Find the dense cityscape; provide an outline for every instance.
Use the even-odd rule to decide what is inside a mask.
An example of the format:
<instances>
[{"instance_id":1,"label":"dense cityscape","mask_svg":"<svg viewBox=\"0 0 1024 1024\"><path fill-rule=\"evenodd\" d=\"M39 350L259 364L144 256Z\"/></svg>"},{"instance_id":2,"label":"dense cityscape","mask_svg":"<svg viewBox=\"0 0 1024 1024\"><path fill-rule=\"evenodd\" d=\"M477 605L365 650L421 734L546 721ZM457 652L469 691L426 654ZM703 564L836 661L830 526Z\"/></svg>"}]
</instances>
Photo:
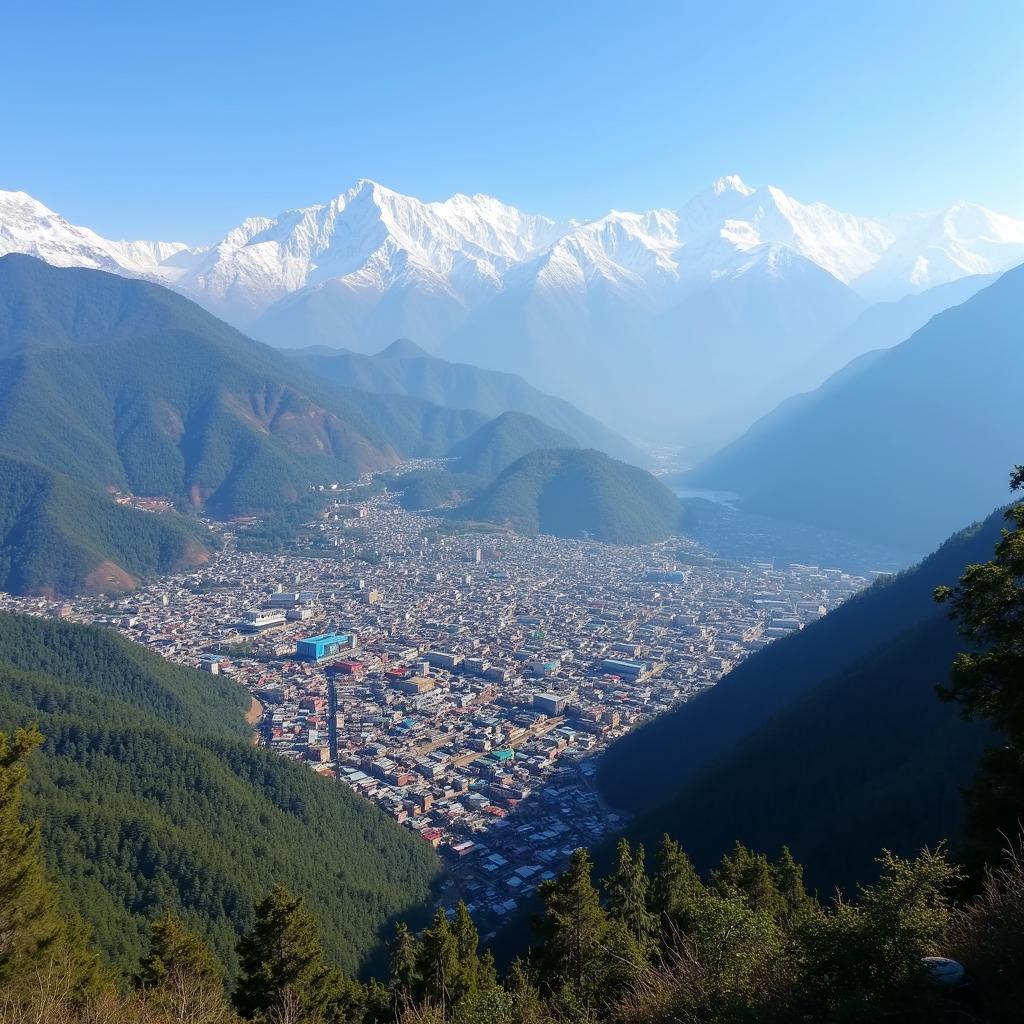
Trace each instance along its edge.
<instances>
[{"instance_id":1,"label":"dense cityscape","mask_svg":"<svg viewBox=\"0 0 1024 1024\"><path fill-rule=\"evenodd\" d=\"M747 655L811 622L866 585L866 578L816 566L726 563L681 537L643 548L543 537L529 538L498 530L446 533L438 519L401 510L392 494L363 486L322 496L312 529L286 553L243 551L247 522L224 529L222 550L199 570L161 579L119 599L81 598L60 604L40 598L3 596L2 608L106 624L176 663L233 676L253 697L249 716L257 741L355 790L439 850L450 869L444 885L446 903L463 897L484 927L491 931L546 879L555 877L576 847L594 844L623 823L602 801L593 784L596 752L630 728L711 686Z\"/></svg>"}]
</instances>

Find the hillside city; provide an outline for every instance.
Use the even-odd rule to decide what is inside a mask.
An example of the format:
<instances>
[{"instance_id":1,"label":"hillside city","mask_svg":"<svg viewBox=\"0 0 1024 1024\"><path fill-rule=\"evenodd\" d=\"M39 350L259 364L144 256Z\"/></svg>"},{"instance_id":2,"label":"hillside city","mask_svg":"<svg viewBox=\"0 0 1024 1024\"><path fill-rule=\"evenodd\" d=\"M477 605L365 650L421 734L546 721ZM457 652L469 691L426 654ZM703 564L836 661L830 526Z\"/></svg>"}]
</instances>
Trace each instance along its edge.
<instances>
[{"instance_id":1,"label":"hillside city","mask_svg":"<svg viewBox=\"0 0 1024 1024\"><path fill-rule=\"evenodd\" d=\"M393 495L362 482L328 495L310 533L286 553L244 551L245 523L222 528L223 549L197 571L159 579L118 599L79 598L63 603L36 597L0 596L0 609L105 624L177 664L230 675L249 690L254 740L356 791L439 850L449 868L443 895L447 905L464 898L485 931L492 933L541 883L559 874L574 850L621 828L623 819L601 801L593 781L598 751L630 728L710 687L748 655L812 622L867 585L868 578L814 565L725 562L683 537L640 548L494 531L446 533L439 518L402 511Z\"/></svg>"}]
</instances>

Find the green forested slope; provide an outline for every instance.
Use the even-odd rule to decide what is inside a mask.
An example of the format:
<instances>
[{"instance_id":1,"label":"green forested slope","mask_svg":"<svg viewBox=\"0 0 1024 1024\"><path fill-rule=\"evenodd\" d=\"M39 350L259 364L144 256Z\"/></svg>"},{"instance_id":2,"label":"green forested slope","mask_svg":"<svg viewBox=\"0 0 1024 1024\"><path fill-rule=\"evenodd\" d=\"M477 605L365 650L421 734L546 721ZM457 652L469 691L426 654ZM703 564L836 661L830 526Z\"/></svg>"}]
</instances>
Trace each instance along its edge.
<instances>
[{"instance_id":1,"label":"green forested slope","mask_svg":"<svg viewBox=\"0 0 1024 1024\"><path fill-rule=\"evenodd\" d=\"M641 544L663 539L678 530L681 512L678 499L651 474L592 450L546 450L529 453L508 467L483 494L452 512L455 518L505 524L525 534L546 533L564 537L587 537L613 543Z\"/></svg>"},{"instance_id":2,"label":"green forested slope","mask_svg":"<svg viewBox=\"0 0 1024 1024\"><path fill-rule=\"evenodd\" d=\"M404 456L415 458L430 458L446 455L451 447L469 436L487 422L485 416L473 410L451 408L413 397L387 394L377 394L346 388L338 388L335 393L344 403L350 414L358 415L363 423L375 430L385 441Z\"/></svg>"},{"instance_id":3,"label":"green forested slope","mask_svg":"<svg viewBox=\"0 0 1024 1024\"><path fill-rule=\"evenodd\" d=\"M685 785L678 794L630 824L630 837L653 846L666 830L679 839L700 869L708 869L737 840L757 850L776 852L785 844L805 866L808 881L824 894L872 878L879 849L887 848L904 857L962 834L964 818L963 787L969 784L982 751L992 741L990 730L965 723L954 708L937 700L936 685L944 680L953 657L963 644L942 612L868 654L849 669L827 680L749 735Z\"/></svg>"},{"instance_id":4,"label":"green forested slope","mask_svg":"<svg viewBox=\"0 0 1024 1024\"><path fill-rule=\"evenodd\" d=\"M126 589L139 575L179 568L203 557L210 539L175 515L152 516L114 505L107 488L172 499L180 505L222 514L275 507L307 493L311 484L343 479L392 464L398 459L392 444L338 398L319 394L316 384L288 359L240 334L187 300L155 285L90 270L55 268L33 258L14 254L0 258L0 584L13 591L41 593Z\"/></svg>"},{"instance_id":5,"label":"green forested slope","mask_svg":"<svg viewBox=\"0 0 1024 1024\"><path fill-rule=\"evenodd\" d=\"M205 560L213 539L208 531L176 514L150 514L117 505L106 495L37 466L0 456L0 589L18 593L70 593L74 591L120 589L137 577L180 569Z\"/></svg>"},{"instance_id":6,"label":"green forested slope","mask_svg":"<svg viewBox=\"0 0 1024 1024\"><path fill-rule=\"evenodd\" d=\"M867 877L881 845L907 852L959 833L962 809L959 789L968 783L989 733L961 722L955 709L938 701L936 690L963 640L931 595L935 586L958 578L966 565L989 559L1004 519L999 512L981 524L956 535L920 565L853 598L820 621L750 657L707 693L633 731L606 751L597 774L604 794L615 804L641 813L631 827L638 837L656 838L665 828L677 836L704 867L737 839L767 851L787 842L804 863L814 884L825 887Z\"/></svg>"},{"instance_id":7,"label":"green forested slope","mask_svg":"<svg viewBox=\"0 0 1024 1024\"><path fill-rule=\"evenodd\" d=\"M212 941L219 956L233 969L237 936L252 924L253 907L271 885L282 879L304 895L317 917L333 960L353 970L377 943L378 931L389 917L426 897L437 865L431 849L351 792L281 757L253 746L242 715L249 698L233 681L175 667L103 630L3 614L0 618L0 732L37 722L46 737L45 756L34 760L26 814L42 819L44 852L68 902L92 927L98 947L120 968L130 969L143 949L147 919L166 907L176 908Z\"/></svg>"},{"instance_id":8,"label":"green forested slope","mask_svg":"<svg viewBox=\"0 0 1024 1024\"><path fill-rule=\"evenodd\" d=\"M452 467L455 471L490 479L495 478L509 466L523 456L541 449L571 449L579 446L574 438L547 425L534 417L522 413L506 412L485 424L468 437L452 447L447 454L455 460Z\"/></svg>"}]
</instances>

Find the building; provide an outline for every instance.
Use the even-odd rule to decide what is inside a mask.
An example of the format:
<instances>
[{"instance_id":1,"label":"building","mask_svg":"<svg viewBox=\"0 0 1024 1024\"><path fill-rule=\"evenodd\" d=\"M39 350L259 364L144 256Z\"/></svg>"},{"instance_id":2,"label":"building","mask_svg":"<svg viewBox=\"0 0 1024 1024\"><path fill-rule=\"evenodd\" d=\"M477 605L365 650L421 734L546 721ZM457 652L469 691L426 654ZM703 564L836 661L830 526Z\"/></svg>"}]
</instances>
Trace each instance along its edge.
<instances>
[{"instance_id":1,"label":"building","mask_svg":"<svg viewBox=\"0 0 1024 1024\"><path fill-rule=\"evenodd\" d=\"M295 658L318 663L338 656L342 651L350 648L350 637L346 634L328 633L299 640L296 646Z\"/></svg>"},{"instance_id":2,"label":"building","mask_svg":"<svg viewBox=\"0 0 1024 1024\"><path fill-rule=\"evenodd\" d=\"M272 609L258 609L244 612L238 624L240 629L250 632L259 632L285 624L286 618L284 612Z\"/></svg>"},{"instance_id":3,"label":"building","mask_svg":"<svg viewBox=\"0 0 1024 1024\"><path fill-rule=\"evenodd\" d=\"M542 712L550 716L556 716L562 714L567 704L567 697L563 695L552 693L542 693L534 695L533 700L533 707Z\"/></svg>"},{"instance_id":4,"label":"building","mask_svg":"<svg viewBox=\"0 0 1024 1024\"><path fill-rule=\"evenodd\" d=\"M627 678L637 678L643 676L648 670L647 664L640 662L615 659L604 659L602 663L602 668L605 672L621 676Z\"/></svg>"},{"instance_id":5,"label":"building","mask_svg":"<svg viewBox=\"0 0 1024 1024\"><path fill-rule=\"evenodd\" d=\"M463 659L461 655L442 651L432 650L425 655L425 659L431 667L441 668L449 671L453 671L461 664Z\"/></svg>"},{"instance_id":6,"label":"building","mask_svg":"<svg viewBox=\"0 0 1024 1024\"><path fill-rule=\"evenodd\" d=\"M412 676L408 678L389 678L389 685L393 688L408 694L419 694L428 691L434 687L435 683L433 679L417 676Z\"/></svg>"}]
</instances>

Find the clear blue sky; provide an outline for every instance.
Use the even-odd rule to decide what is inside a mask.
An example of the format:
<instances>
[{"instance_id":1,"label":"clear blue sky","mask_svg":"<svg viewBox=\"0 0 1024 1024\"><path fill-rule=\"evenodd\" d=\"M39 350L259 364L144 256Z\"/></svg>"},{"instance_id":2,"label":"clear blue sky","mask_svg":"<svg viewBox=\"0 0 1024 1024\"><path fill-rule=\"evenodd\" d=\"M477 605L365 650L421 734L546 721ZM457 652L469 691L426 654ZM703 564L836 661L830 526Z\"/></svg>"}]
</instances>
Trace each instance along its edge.
<instances>
[{"instance_id":1,"label":"clear blue sky","mask_svg":"<svg viewBox=\"0 0 1024 1024\"><path fill-rule=\"evenodd\" d=\"M23 0L4 9L0 87L0 187L25 189L71 219L111 236L212 241L244 217L324 201L364 176L430 200L458 191L491 193L523 208L562 217L680 204L719 174L738 172L751 184L776 184L802 200L819 199L852 212L881 215L933 208L964 197L1021 217L1024 208L1024 2L899 2L713 3L548 0L541 2L242 3L50 2Z\"/></svg>"}]
</instances>

